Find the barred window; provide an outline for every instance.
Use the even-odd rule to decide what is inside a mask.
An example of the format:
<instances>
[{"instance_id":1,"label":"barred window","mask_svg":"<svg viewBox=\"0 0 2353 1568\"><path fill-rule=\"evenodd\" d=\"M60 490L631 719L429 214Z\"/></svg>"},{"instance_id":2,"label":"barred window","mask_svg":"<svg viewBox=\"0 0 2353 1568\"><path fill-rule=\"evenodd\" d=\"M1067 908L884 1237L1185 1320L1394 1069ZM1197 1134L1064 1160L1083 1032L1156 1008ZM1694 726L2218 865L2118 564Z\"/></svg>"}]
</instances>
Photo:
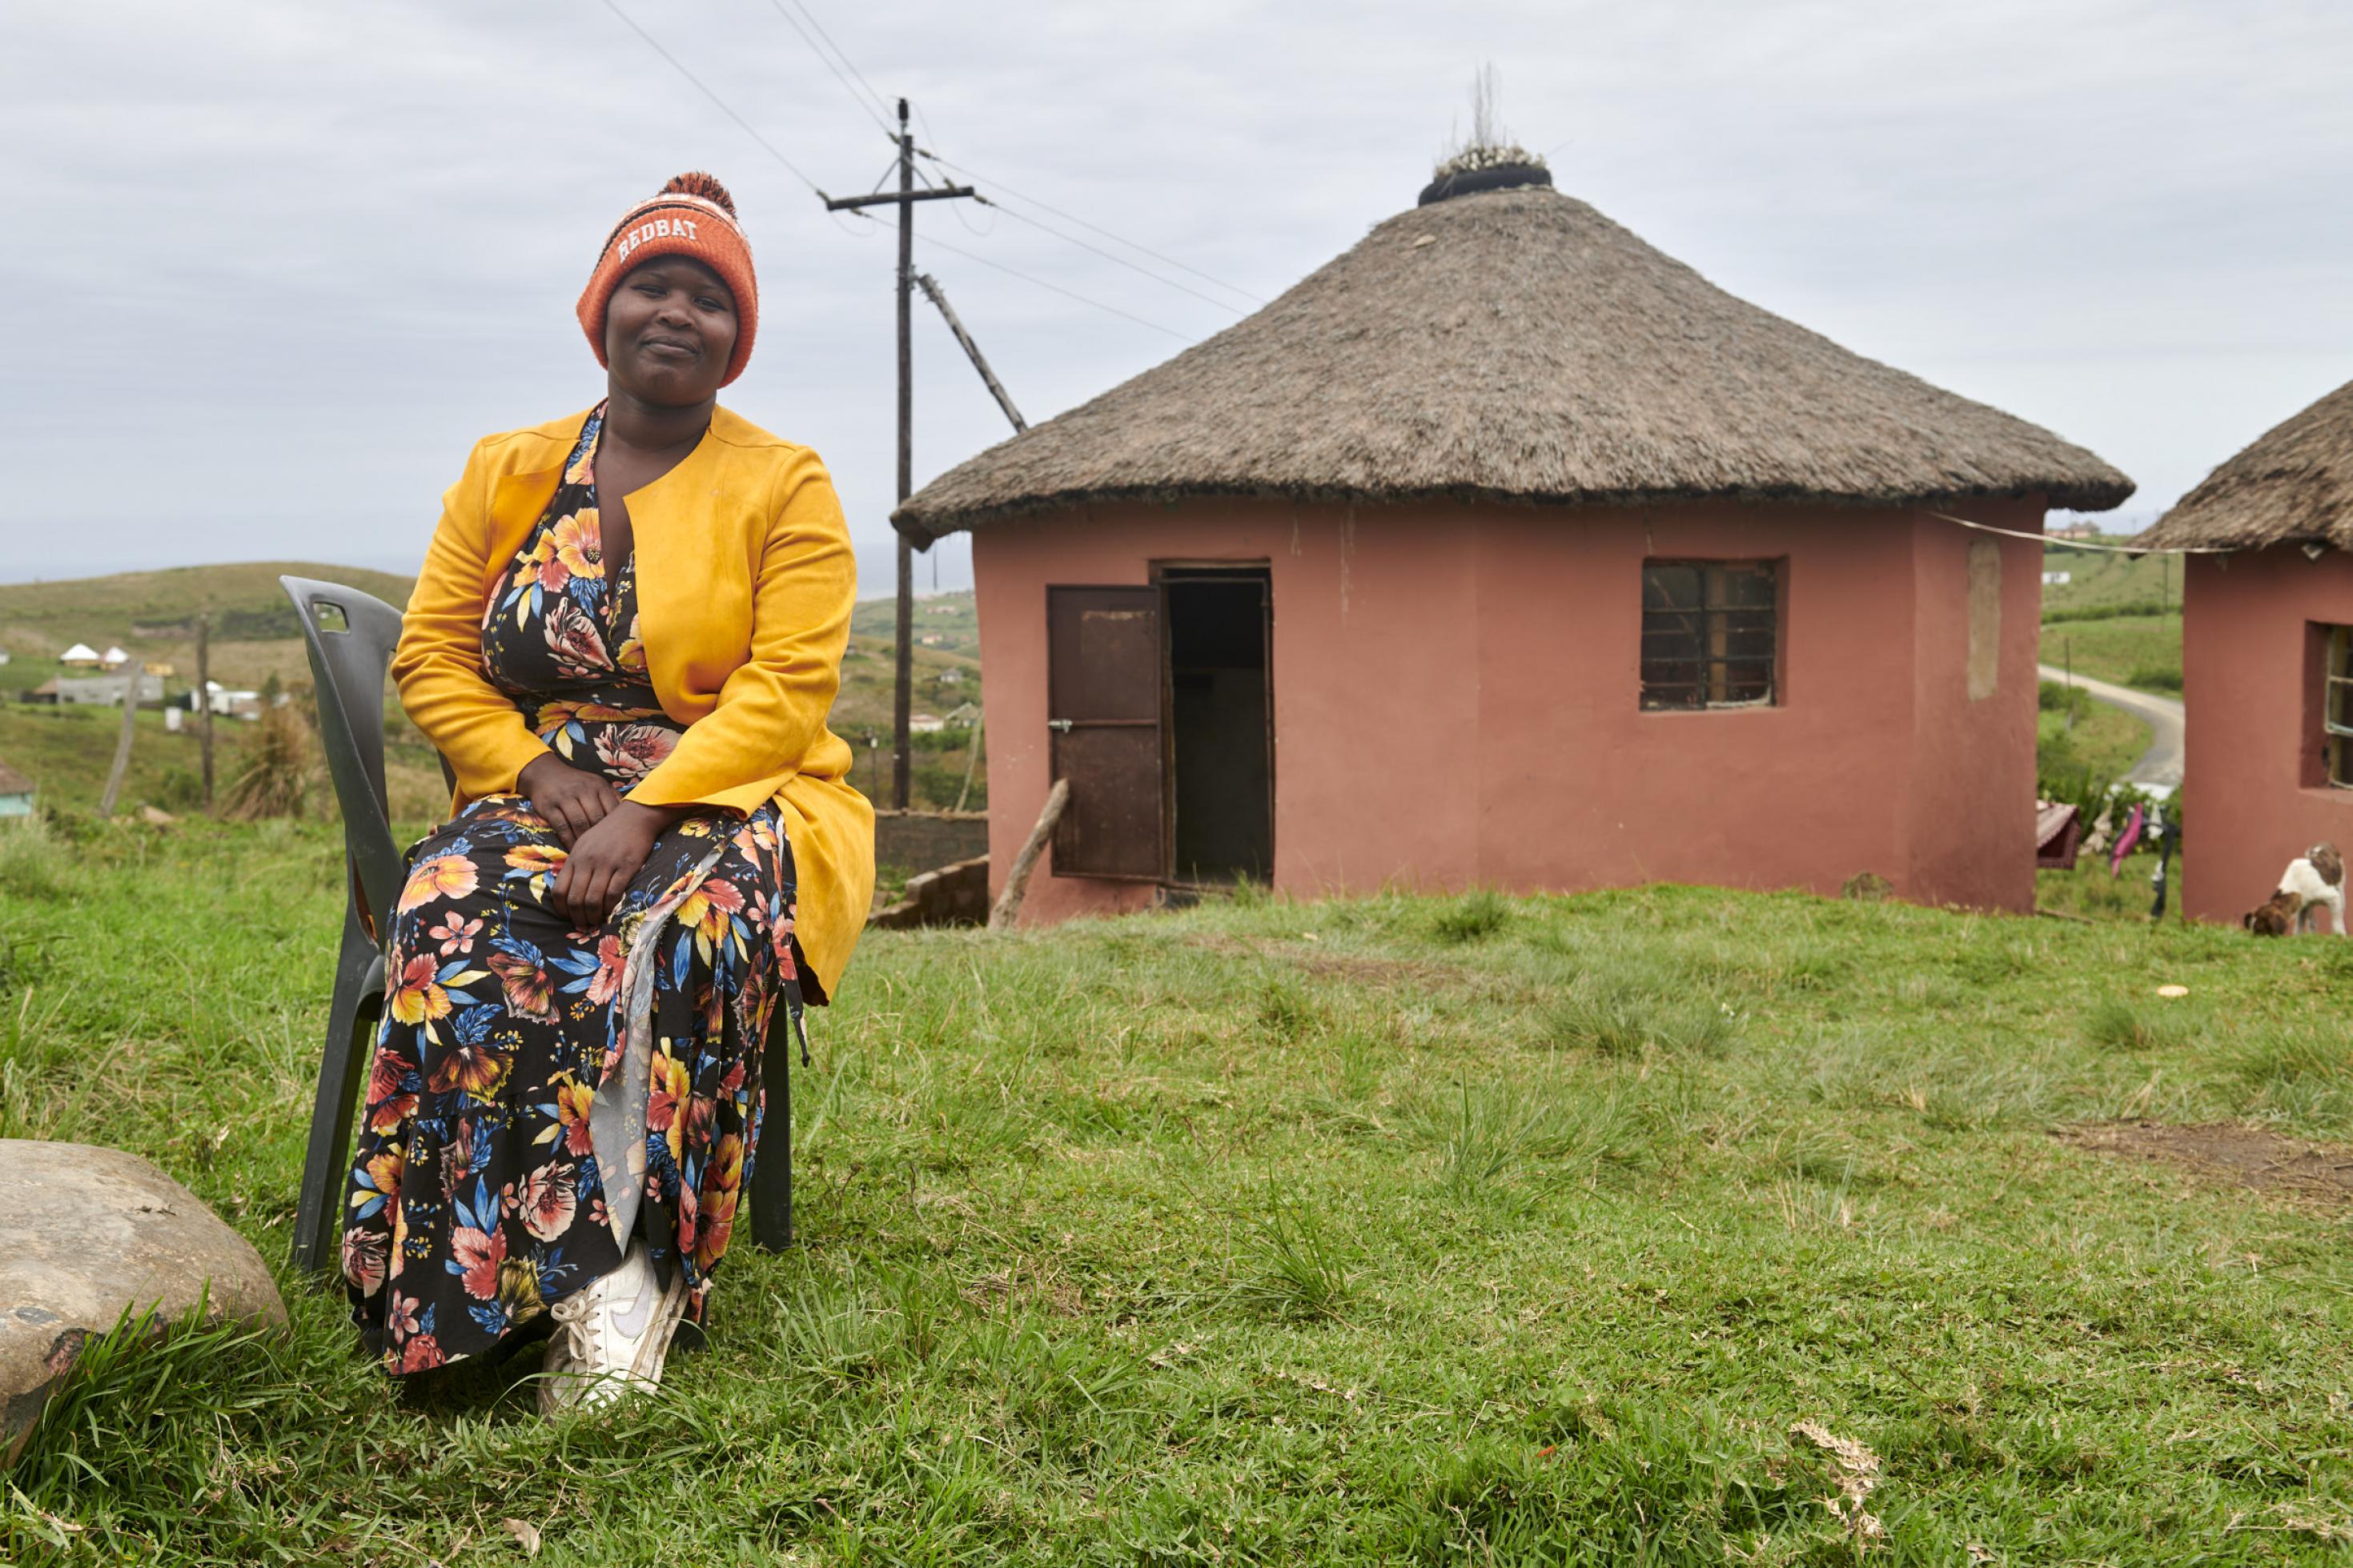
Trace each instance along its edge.
<instances>
[{"instance_id":1,"label":"barred window","mask_svg":"<svg viewBox=\"0 0 2353 1568\"><path fill-rule=\"evenodd\" d=\"M1644 710L1691 710L1771 705L1777 700L1778 562L1683 562L1653 560L1643 565L1641 705Z\"/></svg>"},{"instance_id":2,"label":"barred window","mask_svg":"<svg viewBox=\"0 0 2353 1568\"><path fill-rule=\"evenodd\" d=\"M2323 753L2329 784L2353 789L2353 626L2320 626L2325 636L2325 661L2321 696Z\"/></svg>"}]
</instances>

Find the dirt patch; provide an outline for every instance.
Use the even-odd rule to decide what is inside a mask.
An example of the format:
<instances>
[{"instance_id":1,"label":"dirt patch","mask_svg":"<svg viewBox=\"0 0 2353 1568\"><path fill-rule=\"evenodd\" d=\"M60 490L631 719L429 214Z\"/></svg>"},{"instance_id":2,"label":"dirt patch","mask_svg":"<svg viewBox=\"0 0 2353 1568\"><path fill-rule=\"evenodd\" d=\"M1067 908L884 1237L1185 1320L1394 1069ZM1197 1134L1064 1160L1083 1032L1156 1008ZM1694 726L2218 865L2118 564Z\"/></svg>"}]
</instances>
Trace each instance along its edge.
<instances>
[{"instance_id":1,"label":"dirt patch","mask_svg":"<svg viewBox=\"0 0 2353 1568\"><path fill-rule=\"evenodd\" d=\"M2305 1142L2263 1128L2233 1123L2180 1126L2145 1121L2088 1123L2058 1132L2061 1142L2100 1152L2163 1162L2215 1180L2337 1205L2353 1205L2353 1148Z\"/></svg>"}]
</instances>

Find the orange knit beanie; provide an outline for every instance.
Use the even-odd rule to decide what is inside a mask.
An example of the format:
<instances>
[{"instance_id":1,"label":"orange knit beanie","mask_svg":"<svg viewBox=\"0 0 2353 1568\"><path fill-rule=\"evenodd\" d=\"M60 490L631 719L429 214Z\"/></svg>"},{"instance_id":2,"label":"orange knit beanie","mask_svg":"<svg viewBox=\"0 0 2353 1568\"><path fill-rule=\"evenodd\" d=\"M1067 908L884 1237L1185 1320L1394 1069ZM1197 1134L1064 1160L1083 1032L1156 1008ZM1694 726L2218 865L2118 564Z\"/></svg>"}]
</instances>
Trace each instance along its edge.
<instances>
[{"instance_id":1,"label":"orange knit beanie","mask_svg":"<svg viewBox=\"0 0 2353 1568\"><path fill-rule=\"evenodd\" d=\"M577 315L600 366L607 364L606 327L609 299L630 270L662 255L692 257L711 268L733 291L739 331L721 384L732 384L744 370L756 333L758 305L753 258L727 190L709 173L692 172L671 178L658 195L633 206L614 228L577 305Z\"/></svg>"}]
</instances>

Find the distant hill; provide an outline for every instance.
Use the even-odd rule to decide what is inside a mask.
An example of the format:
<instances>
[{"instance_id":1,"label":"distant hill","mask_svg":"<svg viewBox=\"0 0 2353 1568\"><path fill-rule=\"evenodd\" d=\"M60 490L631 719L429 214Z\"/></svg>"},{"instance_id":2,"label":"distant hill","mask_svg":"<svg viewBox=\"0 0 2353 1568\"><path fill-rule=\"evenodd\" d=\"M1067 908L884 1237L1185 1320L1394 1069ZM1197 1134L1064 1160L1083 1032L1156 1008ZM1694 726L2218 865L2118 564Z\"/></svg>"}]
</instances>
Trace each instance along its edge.
<instances>
[{"instance_id":1,"label":"distant hill","mask_svg":"<svg viewBox=\"0 0 2353 1568\"><path fill-rule=\"evenodd\" d=\"M976 596L971 590L964 590L917 597L914 605L914 633L919 646L977 659L979 653ZM852 629L855 636L891 640L895 637L896 605L893 597L880 597L860 601L853 614Z\"/></svg>"},{"instance_id":2,"label":"distant hill","mask_svg":"<svg viewBox=\"0 0 2353 1568\"><path fill-rule=\"evenodd\" d=\"M231 687L263 688L273 677L290 688L309 679L298 620L276 579L285 574L344 584L396 605L405 605L414 580L363 568L305 563L249 563L167 569L91 578L0 585L0 647L12 656L0 669L0 700L60 674L56 656L78 641L100 649L118 644L139 659L169 664L168 692L184 692L194 680L195 616L212 616L211 665L215 679ZM853 614L853 634L830 722L860 752L859 784L870 786L887 756L892 712L893 603L887 599L860 603ZM918 600L917 637L938 639L915 649L913 709L943 717L981 699L976 618L969 591ZM62 799L79 800L93 767L101 773L113 731L97 712L22 709L11 700L0 708L0 752L63 782ZM918 737L918 805L945 805L961 786L968 731ZM432 754L400 719L388 721L396 763L431 783ZM136 752L139 773L179 757L186 744L160 739ZM985 798L985 764L975 797Z\"/></svg>"},{"instance_id":3,"label":"distant hill","mask_svg":"<svg viewBox=\"0 0 2353 1568\"><path fill-rule=\"evenodd\" d=\"M283 574L335 581L398 605L406 603L414 579L362 568L304 563L249 563L182 567L98 577L0 585L0 638L18 653L49 657L78 641L101 647L113 642L137 653L137 642L184 641L200 613L212 616L215 638L231 641L295 637L300 625L277 580Z\"/></svg>"},{"instance_id":4,"label":"distant hill","mask_svg":"<svg viewBox=\"0 0 2353 1568\"><path fill-rule=\"evenodd\" d=\"M2114 551L2074 549L2056 542L2045 545L2042 566L2044 574L2065 574L2069 580L2065 584L2045 583L2042 602L2045 614L2131 605L2156 605L2161 599L2178 610L2182 597L2182 569L2180 560L2155 555L2135 557ZM2111 545L2123 542L2120 537L2100 542Z\"/></svg>"}]
</instances>

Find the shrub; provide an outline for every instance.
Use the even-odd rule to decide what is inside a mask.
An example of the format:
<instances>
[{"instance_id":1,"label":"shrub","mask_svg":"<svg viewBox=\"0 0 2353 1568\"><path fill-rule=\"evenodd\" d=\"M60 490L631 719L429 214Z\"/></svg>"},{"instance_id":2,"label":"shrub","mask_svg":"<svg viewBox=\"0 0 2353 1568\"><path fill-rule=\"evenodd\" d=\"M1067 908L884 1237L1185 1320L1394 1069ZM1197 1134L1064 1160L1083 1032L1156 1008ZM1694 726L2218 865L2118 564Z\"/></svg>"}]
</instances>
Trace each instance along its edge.
<instances>
[{"instance_id":1,"label":"shrub","mask_svg":"<svg viewBox=\"0 0 2353 1568\"><path fill-rule=\"evenodd\" d=\"M2063 682L2045 679L2039 682L2038 705L2042 711L2065 712L2072 711L2080 715L2088 704L2088 695L2080 688L2073 688Z\"/></svg>"},{"instance_id":2,"label":"shrub","mask_svg":"<svg viewBox=\"0 0 2353 1568\"><path fill-rule=\"evenodd\" d=\"M313 792L315 762L311 730L293 703L268 707L241 750L239 768L222 800L222 815L230 820L248 821L301 816Z\"/></svg>"},{"instance_id":3,"label":"shrub","mask_svg":"<svg viewBox=\"0 0 2353 1568\"><path fill-rule=\"evenodd\" d=\"M2185 679L2180 668L2173 667L2138 667L2128 673L2125 684L2140 689L2181 691Z\"/></svg>"}]
</instances>

